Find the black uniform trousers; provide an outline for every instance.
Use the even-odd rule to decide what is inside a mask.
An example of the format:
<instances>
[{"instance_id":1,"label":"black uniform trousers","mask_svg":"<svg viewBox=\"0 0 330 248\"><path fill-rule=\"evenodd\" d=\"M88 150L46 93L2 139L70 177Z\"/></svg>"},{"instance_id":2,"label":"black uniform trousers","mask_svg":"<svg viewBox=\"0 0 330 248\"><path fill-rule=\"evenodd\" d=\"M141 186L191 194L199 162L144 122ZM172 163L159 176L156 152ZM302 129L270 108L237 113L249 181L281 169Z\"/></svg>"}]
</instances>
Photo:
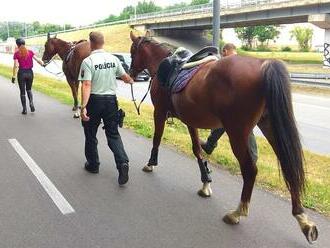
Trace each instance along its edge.
<instances>
[{"instance_id":1,"label":"black uniform trousers","mask_svg":"<svg viewBox=\"0 0 330 248\"><path fill-rule=\"evenodd\" d=\"M101 122L101 118L103 120L105 132L109 148L110 148L114 155L115 161L118 169L121 164L130 162L124 148L118 129L118 105L116 96L112 95L94 95L92 94L88 103L86 107L88 112L87 114L90 118L90 120L86 122L83 121L82 124L84 128L85 138L85 154L89 167L95 168L100 165L97 146L98 142L96 135L97 135L98 128Z\"/></svg>"}]
</instances>

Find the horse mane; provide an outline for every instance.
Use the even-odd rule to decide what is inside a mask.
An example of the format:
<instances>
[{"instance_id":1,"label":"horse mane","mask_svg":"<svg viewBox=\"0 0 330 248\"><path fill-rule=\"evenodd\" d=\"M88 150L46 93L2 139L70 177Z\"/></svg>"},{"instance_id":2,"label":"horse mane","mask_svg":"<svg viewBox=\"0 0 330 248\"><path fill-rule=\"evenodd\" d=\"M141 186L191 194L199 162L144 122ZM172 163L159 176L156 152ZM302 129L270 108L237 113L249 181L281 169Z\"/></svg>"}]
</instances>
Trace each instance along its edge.
<instances>
[{"instance_id":1,"label":"horse mane","mask_svg":"<svg viewBox=\"0 0 330 248\"><path fill-rule=\"evenodd\" d=\"M168 44L170 43L163 42L161 43L157 41L150 37L139 37L141 40L142 38L141 43L149 43L162 48L169 51L171 54L175 51L176 47L173 47L175 46Z\"/></svg>"},{"instance_id":2,"label":"horse mane","mask_svg":"<svg viewBox=\"0 0 330 248\"><path fill-rule=\"evenodd\" d=\"M83 42L87 42L87 40L86 39L82 39L80 40L71 42L75 45L79 44Z\"/></svg>"}]
</instances>

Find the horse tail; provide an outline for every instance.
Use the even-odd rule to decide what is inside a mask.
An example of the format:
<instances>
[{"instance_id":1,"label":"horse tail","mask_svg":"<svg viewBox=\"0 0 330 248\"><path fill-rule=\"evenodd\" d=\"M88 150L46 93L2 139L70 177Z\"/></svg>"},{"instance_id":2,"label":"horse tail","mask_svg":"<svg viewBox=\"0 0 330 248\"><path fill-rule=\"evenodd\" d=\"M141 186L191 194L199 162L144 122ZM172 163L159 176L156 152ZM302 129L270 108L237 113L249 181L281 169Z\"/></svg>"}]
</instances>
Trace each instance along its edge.
<instances>
[{"instance_id":1,"label":"horse tail","mask_svg":"<svg viewBox=\"0 0 330 248\"><path fill-rule=\"evenodd\" d=\"M305 191L305 174L303 165L304 159L299 134L297 128L293 110L290 81L288 72L285 65L281 61L275 60L266 60L262 66L262 73L264 85L264 89L266 100L266 106L270 119L273 136L273 140L276 152L286 184L291 193L295 194L297 196Z\"/></svg>"}]
</instances>

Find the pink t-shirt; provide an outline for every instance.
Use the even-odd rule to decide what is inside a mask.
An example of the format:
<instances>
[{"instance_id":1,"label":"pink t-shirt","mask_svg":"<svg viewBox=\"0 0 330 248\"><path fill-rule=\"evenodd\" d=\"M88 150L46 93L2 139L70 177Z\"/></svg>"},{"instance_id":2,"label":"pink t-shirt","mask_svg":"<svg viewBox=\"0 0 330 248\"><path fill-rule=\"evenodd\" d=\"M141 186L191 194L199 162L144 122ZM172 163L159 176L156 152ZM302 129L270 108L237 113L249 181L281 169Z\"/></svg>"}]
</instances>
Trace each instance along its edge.
<instances>
[{"instance_id":1,"label":"pink t-shirt","mask_svg":"<svg viewBox=\"0 0 330 248\"><path fill-rule=\"evenodd\" d=\"M21 56L18 50L16 53L15 51L13 59L16 60L18 60L20 70L21 69L32 69L33 65L33 56L35 55L33 51L29 50L28 51L28 56L27 54L26 58L21 57Z\"/></svg>"}]
</instances>

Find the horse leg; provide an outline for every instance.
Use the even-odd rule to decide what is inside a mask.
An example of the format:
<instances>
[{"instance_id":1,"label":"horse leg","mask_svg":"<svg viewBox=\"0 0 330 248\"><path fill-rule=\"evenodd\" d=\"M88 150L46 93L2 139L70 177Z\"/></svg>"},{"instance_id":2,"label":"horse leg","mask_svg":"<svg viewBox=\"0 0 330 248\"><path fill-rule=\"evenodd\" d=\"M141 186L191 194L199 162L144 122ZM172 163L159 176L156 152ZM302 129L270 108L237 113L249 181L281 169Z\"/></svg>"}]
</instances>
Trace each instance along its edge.
<instances>
[{"instance_id":1,"label":"horse leg","mask_svg":"<svg viewBox=\"0 0 330 248\"><path fill-rule=\"evenodd\" d=\"M78 102L78 93L79 83L75 82L71 82L69 83L72 93L72 94L74 101L74 105L72 111L75 111L75 113L73 117L75 118L79 118L80 116Z\"/></svg>"},{"instance_id":2,"label":"horse leg","mask_svg":"<svg viewBox=\"0 0 330 248\"><path fill-rule=\"evenodd\" d=\"M241 216L248 217L249 205L257 173L257 168L251 154L250 150L248 146L248 134L241 130L231 130L227 130L233 152L239 162L242 175L243 179L243 187L241 195L241 200L236 210L230 212L224 216L223 221L228 224L239 224Z\"/></svg>"},{"instance_id":3,"label":"horse leg","mask_svg":"<svg viewBox=\"0 0 330 248\"><path fill-rule=\"evenodd\" d=\"M69 85L71 89L72 94L74 102L73 108L72 111L77 111L78 107L78 87L76 83L75 82L71 82L70 80Z\"/></svg>"},{"instance_id":4,"label":"horse leg","mask_svg":"<svg viewBox=\"0 0 330 248\"><path fill-rule=\"evenodd\" d=\"M149 160L146 166L143 167L143 171L148 173L153 171L154 167L158 165L158 153L161 140L161 139L163 135L165 124L167 111L163 110L159 111L155 105L154 116L154 127L155 127L153 139L153 146Z\"/></svg>"},{"instance_id":5,"label":"horse leg","mask_svg":"<svg viewBox=\"0 0 330 248\"><path fill-rule=\"evenodd\" d=\"M310 243L314 242L317 239L318 235L318 231L316 226L313 222L309 220L307 214L304 213L304 210L302 206L299 193L295 193L292 191L290 191L292 204L292 213L293 215L296 219L297 220L300 227L305 236ZM272 147L275 153L277 154L277 152L273 134L271 123L269 118L268 115L264 115L260 121L259 120L258 126Z\"/></svg>"},{"instance_id":6,"label":"horse leg","mask_svg":"<svg viewBox=\"0 0 330 248\"><path fill-rule=\"evenodd\" d=\"M201 147L199 139L198 131L196 128L188 127L192 142L192 146L193 152L198 162L201 174L201 180L203 184L203 188L198 191L198 195L205 198L211 196L212 194L211 184L212 180L210 175L210 171L207 165L207 161L203 159Z\"/></svg>"}]
</instances>

